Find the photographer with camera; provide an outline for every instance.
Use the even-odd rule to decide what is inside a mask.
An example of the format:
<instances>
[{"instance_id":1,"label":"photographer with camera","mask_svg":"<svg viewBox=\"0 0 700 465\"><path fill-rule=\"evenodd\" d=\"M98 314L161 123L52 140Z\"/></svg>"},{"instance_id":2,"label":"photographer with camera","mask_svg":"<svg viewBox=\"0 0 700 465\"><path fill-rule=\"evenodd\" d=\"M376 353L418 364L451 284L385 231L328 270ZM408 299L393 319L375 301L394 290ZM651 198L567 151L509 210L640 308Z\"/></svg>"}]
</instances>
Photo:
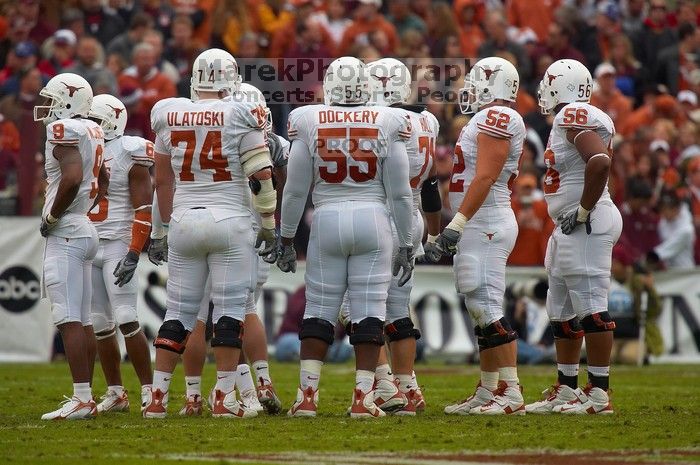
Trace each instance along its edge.
<instances>
[{"instance_id":1,"label":"photographer with camera","mask_svg":"<svg viewBox=\"0 0 700 465\"><path fill-rule=\"evenodd\" d=\"M625 246L618 244L613 248L611 273L612 277L609 298L608 310L617 325L614 334L615 338L612 353L612 359L618 363L635 363L639 360L645 361L648 355L660 355L663 350L663 341L657 321L662 309L662 303L654 285L653 275L642 264L633 262L632 254Z\"/></svg>"}]
</instances>

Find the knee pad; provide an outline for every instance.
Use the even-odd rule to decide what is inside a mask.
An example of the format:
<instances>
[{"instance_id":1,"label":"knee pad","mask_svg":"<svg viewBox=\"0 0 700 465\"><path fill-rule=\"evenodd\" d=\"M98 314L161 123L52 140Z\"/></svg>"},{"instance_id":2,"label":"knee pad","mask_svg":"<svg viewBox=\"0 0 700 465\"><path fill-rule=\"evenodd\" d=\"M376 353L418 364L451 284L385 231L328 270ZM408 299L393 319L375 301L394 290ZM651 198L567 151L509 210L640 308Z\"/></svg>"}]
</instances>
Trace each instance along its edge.
<instances>
[{"instance_id":1,"label":"knee pad","mask_svg":"<svg viewBox=\"0 0 700 465\"><path fill-rule=\"evenodd\" d=\"M211 347L223 346L241 349L244 329L243 322L227 316L222 316L214 325L213 337L211 340Z\"/></svg>"},{"instance_id":2,"label":"knee pad","mask_svg":"<svg viewBox=\"0 0 700 465\"><path fill-rule=\"evenodd\" d=\"M98 341L107 339L115 335L116 333L116 327L112 327L111 329L100 331L95 331L95 339Z\"/></svg>"},{"instance_id":3,"label":"knee pad","mask_svg":"<svg viewBox=\"0 0 700 465\"><path fill-rule=\"evenodd\" d=\"M101 333L114 332L116 328L115 322L113 318L105 312L93 312L91 315L93 323L93 328L95 333Z\"/></svg>"},{"instance_id":4,"label":"knee pad","mask_svg":"<svg viewBox=\"0 0 700 465\"><path fill-rule=\"evenodd\" d=\"M414 328L414 324L410 318L401 318L385 326L384 330L386 335L391 342L413 337L417 340L422 336L418 329Z\"/></svg>"},{"instance_id":5,"label":"knee pad","mask_svg":"<svg viewBox=\"0 0 700 465\"><path fill-rule=\"evenodd\" d=\"M581 325L585 333L595 333L599 332L612 331L616 328L616 324L612 319L607 311L595 313L585 316L581 321Z\"/></svg>"},{"instance_id":6,"label":"knee pad","mask_svg":"<svg viewBox=\"0 0 700 465\"><path fill-rule=\"evenodd\" d=\"M114 315L117 325L121 327L121 326L125 324L134 322L138 322L138 315L135 307L128 305L122 305L114 309Z\"/></svg>"},{"instance_id":7,"label":"knee pad","mask_svg":"<svg viewBox=\"0 0 700 465\"><path fill-rule=\"evenodd\" d=\"M518 334L511 327L504 317L488 325L482 329L483 335L487 348L494 348L509 343L518 339Z\"/></svg>"},{"instance_id":8,"label":"knee pad","mask_svg":"<svg viewBox=\"0 0 700 465\"><path fill-rule=\"evenodd\" d=\"M483 334L483 330L479 326L475 326L474 331L477 341L478 348L480 352L488 348L487 340L486 339Z\"/></svg>"},{"instance_id":9,"label":"knee pad","mask_svg":"<svg viewBox=\"0 0 700 465\"><path fill-rule=\"evenodd\" d=\"M385 341L383 336L384 328L384 322L378 318L370 317L371 318L366 318L357 323L352 324L349 341L352 345L361 344L370 344L383 345Z\"/></svg>"},{"instance_id":10,"label":"knee pad","mask_svg":"<svg viewBox=\"0 0 700 465\"><path fill-rule=\"evenodd\" d=\"M456 255L454 258L454 268L456 276L455 286L458 293L467 294L472 292L479 288L482 281L481 264L478 258L472 255Z\"/></svg>"},{"instance_id":11,"label":"knee pad","mask_svg":"<svg viewBox=\"0 0 700 465\"><path fill-rule=\"evenodd\" d=\"M577 316L567 321L552 321L551 326L555 338L562 339L579 339L584 336L584 331Z\"/></svg>"},{"instance_id":12,"label":"knee pad","mask_svg":"<svg viewBox=\"0 0 700 465\"><path fill-rule=\"evenodd\" d=\"M180 354L184 352L186 346L186 342L190 332L186 330L181 322L177 320L168 320L163 322L159 330L157 338L154 341L154 347L171 351Z\"/></svg>"},{"instance_id":13,"label":"knee pad","mask_svg":"<svg viewBox=\"0 0 700 465\"><path fill-rule=\"evenodd\" d=\"M138 321L132 321L132 322L121 324L119 327L122 334L124 338L129 338L134 336L138 334L141 329Z\"/></svg>"},{"instance_id":14,"label":"knee pad","mask_svg":"<svg viewBox=\"0 0 700 465\"><path fill-rule=\"evenodd\" d=\"M330 345L333 343L335 330L334 325L328 321L320 318L308 318L302 320L301 328L299 334L299 339L302 340L308 338L312 338L319 339Z\"/></svg>"}]
</instances>

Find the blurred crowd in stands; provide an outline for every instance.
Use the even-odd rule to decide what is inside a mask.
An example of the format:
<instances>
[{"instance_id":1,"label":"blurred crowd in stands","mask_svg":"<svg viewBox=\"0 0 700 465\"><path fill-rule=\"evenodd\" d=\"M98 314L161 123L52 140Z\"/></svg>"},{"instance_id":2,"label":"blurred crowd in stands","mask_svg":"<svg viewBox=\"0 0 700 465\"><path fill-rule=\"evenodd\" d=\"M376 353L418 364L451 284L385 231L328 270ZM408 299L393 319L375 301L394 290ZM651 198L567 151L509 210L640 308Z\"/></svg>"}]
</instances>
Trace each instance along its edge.
<instances>
[{"instance_id":1,"label":"blurred crowd in stands","mask_svg":"<svg viewBox=\"0 0 700 465\"><path fill-rule=\"evenodd\" d=\"M536 90L545 69L555 59L574 58L589 66L596 83L591 102L608 113L617 125L610 190L625 219L621 244L632 263L643 257L648 263L669 268L689 268L700 262L700 241L694 241L700 225L700 6L689 0L352 0L0 0L0 215L32 215L39 211L43 198L44 128L33 122L32 113L41 86L51 77L63 71L79 73L91 83L95 94L109 92L124 101L129 113L128 133L150 137L149 111L160 98L189 95L189 77L193 59L206 47L224 47L238 59L271 64L279 58L329 58L350 54L368 61L389 55L413 64L433 61L463 63L465 59L496 55L515 63L522 79L517 105L529 128L519 177L514 187L513 202L520 228L519 240L509 262L513 265L543 265L547 237L553 228L541 191L545 167L543 156L552 119L539 113ZM461 114L456 101L423 100L442 124L436 155L443 186L446 212L450 213L447 197L455 140L469 117ZM298 102L270 103L277 132L285 136L286 115ZM414 76L414 96L421 87L444 91L420 76ZM280 82L251 80L264 91L274 89ZM463 83L454 81L450 86L456 91Z\"/></svg>"}]
</instances>

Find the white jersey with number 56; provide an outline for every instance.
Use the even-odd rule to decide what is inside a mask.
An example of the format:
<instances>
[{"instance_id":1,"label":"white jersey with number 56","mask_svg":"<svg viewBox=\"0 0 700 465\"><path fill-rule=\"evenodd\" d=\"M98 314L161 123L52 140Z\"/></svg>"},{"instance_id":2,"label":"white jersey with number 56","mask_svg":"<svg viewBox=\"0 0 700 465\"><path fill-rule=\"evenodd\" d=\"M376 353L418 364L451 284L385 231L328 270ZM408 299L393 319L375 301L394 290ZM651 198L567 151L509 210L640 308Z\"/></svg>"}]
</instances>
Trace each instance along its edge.
<instances>
[{"instance_id":1,"label":"white jersey with number 56","mask_svg":"<svg viewBox=\"0 0 700 465\"><path fill-rule=\"evenodd\" d=\"M170 98L158 102L154 107L151 114L152 127L156 133L155 152L170 155L175 178L176 189L173 204L173 218L177 221L190 208L207 207L217 220L238 216L251 215L251 196L247 178L241 166L240 155L265 144L264 130L266 119L265 110L261 105L245 102L232 102L230 98L192 101L184 98Z\"/></svg>"},{"instance_id":2,"label":"white jersey with number 56","mask_svg":"<svg viewBox=\"0 0 700 465\"><path fill-rule=\"evenodd\" d=\"M526 130L521 116L514 109L503 106L495 106L479 110L462 130L455 148L453 171L450 187L449 201L454 212L460 205L476 173L478 145L477 138L481 132L490 136L510 140L510 147L506 161L500 175L491 188L479 211L474 216L475 220L487 214L487 209L497 207L510 209L511 184L518 174L520 157L522 153Z\"/></svg>"},{"instance_id":3,"label":"white jersey with number 56","mask_svg":"<svg viewBox=\"0 0 700 465\"><path fill-rule=\"evenodd\" d=\"M152 142L140 137L125 135L106 142L104 152L104 162L110 174L107 196L101 200L97 206L90 211L89 217L97 230L99 238L113 240L120 239L126 242L130 241L132 223L134 216L134 210L131 200L129 180L129 174L133 165L140 165L148 168L153 165L154 147Z\"/></svg>"},{"instance_id":4,"label":"white jersey with number 56","mask_svg":"<svg viewBox=\"0 0 700 465\"><path fill-rule=\"evenodd\" d=\"M578 102L566 105L556 115L544 155L547 170L544 182L544 192L550 216L554 219L578 206L583 192L586 164L574 144L567 140L567 131L571 129L578 130L590 130L596 132L607 146L610 154L612 153L611 145L615 130L614 125L610 117L601 110L587 103ZM611 201L608 189L607 183L599 201Z\"/></svg>"},{"instance_id":5,"label":"white jersey with number 56","mask_svg":"<svg viewBox=\"0 0 700 465\"><path fill-rule=\"evenodd\" d=\"M47 186L43 211L43 217L49 213L56 197L61 177L61 171L59 162L53 155L54 148L58 145L76 147L81 155L83 177L76 197L60 218L58 224L51 230L51 234L60 237L71 238L90 237L95 233L87 216L88 211L92 205L98 193L98 177L103 158L104 133L101 127L91 120L79 118L57 120L46 126L47 136L45 151L45 168L47 175Z\"/></svg>"}]
</instances>

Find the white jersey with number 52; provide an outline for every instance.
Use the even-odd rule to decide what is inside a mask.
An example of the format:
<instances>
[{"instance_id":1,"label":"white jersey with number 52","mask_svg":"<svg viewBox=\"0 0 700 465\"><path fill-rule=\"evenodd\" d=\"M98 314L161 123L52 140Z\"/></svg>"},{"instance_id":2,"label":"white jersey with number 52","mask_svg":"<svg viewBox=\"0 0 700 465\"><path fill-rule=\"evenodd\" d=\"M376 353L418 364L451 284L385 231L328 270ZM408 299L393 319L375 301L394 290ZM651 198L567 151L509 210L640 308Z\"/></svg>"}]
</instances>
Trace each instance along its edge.
<instances>
[{"instance_id":1,"label":"white jersey with number 52","mask_svg":"<svg viewBox=\"0 0 700 465\"><path fill-rule=\"evenodd\" d=\"M596 132L602 139L608 148L609 153L612 154L612 139L615 133L614 125L610 117L601 110L587 103L578 102L566 105L555 116L544 156L547 169L544 182L544 192L550 216L554 219L578 206L583 192L586 164L574 144L567 140L567 131L571 129L578 130L590 130ZM611 201L608 189L607 183L599 201Z\"/></svg>"},{"instance_id":2,"label":"white jersey with number 52","mask_svg":"<svg viewBox=\"0 0 700 465\"><path fill-rule=\"evenodd\" d=\"M195 207L207 207L217 220L238 216L251 215L251 198L248 180L243 171L240 160L241 155L266 143L264 131L266 115L262 105L245 102L232 102L230 97L221 100L207 99L194 102L185 98L173 98L162 100L155 105L151 114L152 127L156 133L155 152L170 155L176 186L173 208L173 218L177 221L186 210Z\"/></svg>"},{"instance_id":3,"label":"white jersey with number 52","mask_svg":"<svg viewBox=\"0 0 700 465\"><path fill-rule=\"evenodd\" d=\"M95 233L87 216L88 211L92 205L98 193L98 177L103 158L104 133L101 127L91 120L79 118L57 120L46 126L47 136L45 148L45 168L47 175L47 186L43 211L43 217L49 213L56 197L61 177L61 171L59 162L53 155L54 148L58 145L76 147L81 155L83 177L76 197L61 217L57 225L51 230L51 234L60 237L71 238L90 237Z\"/></svg>"},{"instance_id":4,"label":"white jersey with number 52","mask_svg":"<svg viewBox=\"0 0 700 465\"><path fill-rule=\"evenodd\" d=\"M154 148L153 143L140 137L125 135L106 142L104 152L104 162L110 174L107 196L101 200L97 206L90 211L89 217L97 230L99 238L113 240L120 239L126 242L130 240L131 231L134 215L134 210L131 200L129 180L129 174L133 165L140 165L148 168L153 165Z\"/></svg>"},{"instance_id":5,"label":"white jersey with number 52","mask_svg":"<svg viewBox=\"0 0 700 465\"><path fill-rule=\"evenodd\" d=\"M479 134L483 133L493 137L510 140L510 147L505 164L500 175L491 188L484 202L473 218L480 218L488 208L510 208L511 184L518 174L520 157L522 153L526 130L521 116L514 109L503 106L494 106L481 110L476 113L462 130L455 148L453 171L450 187L449 201L452 208L455 212L459 207L476 173L478 145L477 139Z\"/></svg>"}]
</instances>

